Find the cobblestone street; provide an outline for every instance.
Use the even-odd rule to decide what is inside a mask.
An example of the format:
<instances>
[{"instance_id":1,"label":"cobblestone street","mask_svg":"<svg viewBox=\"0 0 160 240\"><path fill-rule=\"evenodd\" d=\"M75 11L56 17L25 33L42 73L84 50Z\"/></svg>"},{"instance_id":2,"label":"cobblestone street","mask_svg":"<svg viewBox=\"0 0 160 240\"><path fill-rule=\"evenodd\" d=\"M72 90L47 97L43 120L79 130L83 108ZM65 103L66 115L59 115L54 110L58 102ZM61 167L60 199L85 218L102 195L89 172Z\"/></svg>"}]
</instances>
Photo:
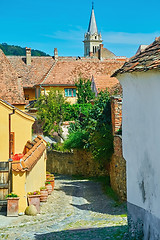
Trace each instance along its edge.
<instances>
[{"instance_id":1,"label":"cobblestone street","mask_svg":"<svg viewBox=\"0 0 160 240\"><path fill-rule=\"evenodd\" d=\"M23 239L53 239L70 240L74 239L79 240L95 240L118 239L128 239L127 234L127 220L125 206L123 205L117 206L114 201L103 194L100 183L87 180L75 180L65 176L57 176L56 179L55 189L49 197L47 203L41 204L41 214L33 217L29 216L20 216L16 218L13 218L0 215L0 239L14 239L18 240Z\"/></svg>"}]
</instances>

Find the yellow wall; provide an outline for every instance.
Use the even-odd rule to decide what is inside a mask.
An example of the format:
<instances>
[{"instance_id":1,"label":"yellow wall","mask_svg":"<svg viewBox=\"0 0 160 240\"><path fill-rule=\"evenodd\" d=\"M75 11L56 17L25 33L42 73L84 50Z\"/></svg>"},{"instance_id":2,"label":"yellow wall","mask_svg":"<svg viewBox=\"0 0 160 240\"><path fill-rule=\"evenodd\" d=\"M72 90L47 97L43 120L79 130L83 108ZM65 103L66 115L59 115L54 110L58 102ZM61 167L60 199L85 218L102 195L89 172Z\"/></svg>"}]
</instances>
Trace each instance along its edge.
<instances>
[{"instance_id":1,"label":"yellow wall","mask_svg":"<svg viewBox=\"0 0 160 240\"><path fill-rule=\"evenodd\" d=\"M14 105L15 107L23 111L25 111L25 105L20 104L22 105L15 104L17 105Z\"/></svg>"},{"instance_id":2,"label":"yellow wall","mask_svg":"<svg viewBox=\"0 0 160 240\"><path fill-rule=\"evenodd\" d=\"M15 154L22 153L25 145L28 140L32 140L32 124L34 123L34 119L29 116L25 115L21 112L17 110L16 110L14 115L12 115L11 120L11 131L15 133Z\"/></svg>"},{"instance_id":3,"label":"yellow wall","mask_svg":"<svg viewBox=\"0 0 160 240\"><path fill-rule=\"evenodd\" d=\"M13 192L19 196L20 197L19 202L19 213L22 212L24 212L26 207L27 207L27 199L25 187L26 187L26 172L17 172L13 171L12 174L12 192Z\"/></svg>"},{"instance_id":4,"label":"yellow wall","mask_svg":"<svg viewBox=\"0 0 160 240\"><path fill-rule=\"evenodd\" d=\"M16 114L11 115L11 132L14 132L15 136L15 154L18 153L22 153L25 145L28 140L32 140L32 124L36 121L32 117L25 114L17 109L16 108L15 113ZM2 101L0 101L0 140L1 138L0 147L0 161L8 161L9 157L9 114L13 112L13 107L7 104Z\"/></svg>"},{"instance_id":5,"label":"yellow wall","mask_svg":"<svg viewBox=\"0 0 160 240\"><path fill-rule=\"evenodd\" d=\"M41 189L39 188L45 185L46 175L46 161L45 157L46 155L45 150L42 156L38 161L35 166L34 166L30 172L27 172L26 177L26 192L34 191L39 190Z\"/></svg>"},{"instance_id":6,"label":"yellow wall","mask_svg":"<svg viewBox=\"0 0 160 240\"><path fill-rule=\"evenodd\" d=\"M27 88L29 89L24 89L24 93L25 97L27 94L29 97L29 101L35 100L35 89L33 88Z\"/></svg>"},{"instance_id":7,"label":"yellow wall","mask_svg":"<svg viewBox=\"0 0 160 240\"><path fill-rule=\"evenodd\" d=\"M0 145L0 161L8 161L9 157L9 113L12 113L12 108L8 107L6 104L0 103L0 140L1 138Z\"/></svg>"},{"instance_id":8,"label":"yellow wall","mask_svg":"<svg viewBox=\"0 0 160 240\"><path fill-rule=\"evenodd\" d=\"M75 104L77 101L77 97L65 97L65 88L69 88L76 89L76 87L75 86L71 86L67 87L69 86L63 87L65 86L60 86L56 87L52 86L53 87L44 87L45 89L45 93L46 93L52 88L56 90L57 89L63 92L64 96L66 99L66 101L70 103L71 104ZM42 88L41 90L41 94L44 94L44 90Z\"/></svg>"},{"instance_id":9,"label":"yellow wall","mask_svg":"<svg viewBox=\"0 0 160 240\"><path fill-rule=\"evenodd\" d=\"M36 164L31 170L30 172L18 172L18 173L14 171L12 173L12 183L13 183L12 187L12 191L17 194L20 198L19 203L19 212L24 212L27 206L27 194L28 192L39 191L41 187L45 185L46 177L46 158L45 160L46 153L46 149L43 154Z\"/></svg>"}]
</instances>

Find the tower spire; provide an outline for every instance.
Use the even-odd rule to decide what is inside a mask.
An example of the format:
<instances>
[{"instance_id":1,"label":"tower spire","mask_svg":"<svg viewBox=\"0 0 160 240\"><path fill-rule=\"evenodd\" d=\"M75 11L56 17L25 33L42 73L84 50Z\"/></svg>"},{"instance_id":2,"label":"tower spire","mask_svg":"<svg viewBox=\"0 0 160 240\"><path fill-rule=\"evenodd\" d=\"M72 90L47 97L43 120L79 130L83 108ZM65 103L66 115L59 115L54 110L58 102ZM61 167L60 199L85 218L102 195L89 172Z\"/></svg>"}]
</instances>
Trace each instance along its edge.
<instances>
[{"instance_id":1,"label":"tower spire","mask_svg":"<svg viewBox=\"0 0 160 240\"><path fill-rule=\"evenodd\" d=\"M92 9L90 19L88 30L89 33L91 34L98 33L97 24L96 23L94 11L94 2L92 2Z\"/></svg>"},{"instance_id":2,"label":"tower spire","mask_svg":"<svg viewBox=\"0 0 160 240\"><path fill-rule=\"evenodd\" d=\"M94 2L92 0L92 9L94 9Z\"/></svg>"},{"instance_id":3,"label":"tower spire","mask_svg":"<svg viewBox=\"0 0 160 240\"><path fill-rule=\"evenodd\" d=\"M84 40L84 56L92 56L97 52L100 47L101 42L102 44L101 34L99 33L98 32L97 26L95 18L94 9L94 3L92 0L92 8L90 18L88 29L87 33L85 33Z\"/></svg>"}]
</instances>

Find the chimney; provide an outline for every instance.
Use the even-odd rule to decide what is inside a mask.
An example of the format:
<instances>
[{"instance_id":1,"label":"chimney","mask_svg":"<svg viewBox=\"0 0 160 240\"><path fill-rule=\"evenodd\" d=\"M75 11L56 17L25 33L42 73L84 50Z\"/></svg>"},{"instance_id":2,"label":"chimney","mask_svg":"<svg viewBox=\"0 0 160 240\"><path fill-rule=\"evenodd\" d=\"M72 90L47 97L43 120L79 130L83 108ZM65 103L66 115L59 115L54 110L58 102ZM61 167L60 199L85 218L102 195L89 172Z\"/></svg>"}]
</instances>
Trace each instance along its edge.
<instances>
[{"instance_id":1,"label":"chimney","mask_svg":"<svg viewBox=\"0 0 160 240\"><path fill-rule=\"evenodd\" d=\"M26 63L27 65L31 65L31 48L27 48L26 46Z\"/></svg>"},{"instance_id":2,"label":"chimney","mask_svg":"<svg viewBox=\"0 0 160 240\"><path fill-rule=\"evenodd\" d=\"M99 59L99 60L103 60L103 44L100 44L99 53L98 55Z\"/></svg>"},{"instance_id":3,"label":"chimney","mask_svg":"<svg viewBox=\"0 0 160 240\"><path fill-rule=\"evenodd\" d=\"M57 48L54 48L54 59L57 60L58 60L58 52Z\"/></svg>"}]
</instances>

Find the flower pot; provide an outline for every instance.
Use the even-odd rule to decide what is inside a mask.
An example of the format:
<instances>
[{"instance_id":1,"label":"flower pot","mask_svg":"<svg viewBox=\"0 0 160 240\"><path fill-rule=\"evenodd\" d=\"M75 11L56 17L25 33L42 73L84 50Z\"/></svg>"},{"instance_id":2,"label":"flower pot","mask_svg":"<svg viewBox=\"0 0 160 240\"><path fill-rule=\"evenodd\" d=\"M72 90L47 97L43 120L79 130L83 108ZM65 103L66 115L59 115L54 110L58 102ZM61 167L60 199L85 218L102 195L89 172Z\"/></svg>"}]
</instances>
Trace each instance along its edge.
<instances>
[{"instance_id":1,"label":"flower pot","mask_svg":"<svg viewBox=\"0 0 160 240\"><path fill-rule=\"evenodd\" d=\"M28 205L31 206L29 205L34 205L36 207L37 211L37 213L40 213L40 195L29 195L27 196L28 200Z\"/></svg>"},{"instance_id":2,"label":"flower pot","mask_svg":"<svg viewBox=\"0 0 160 240\"><path fill-rule=\"evenodd\" d=\"M48 195L51 195L52 191L52 185L51 184L47 184L46 186L48 193Z\"/></svg>"},{"instance_id":3,"label":"flower pot","mask_svg":"<svg viewBox=\"0 0 160 240\"><path fill-rule=\"evenodd\" d=\"M19 206L18 207L19 201L20 198L18 197L9 197L11 198L7 198L7 216L18 216L18 212Z\"/></svg>"},{"instance_id":4,"label":"flower pot","mask_svg":"<svg viewBox=\"0 0 160 240\"><path fill-rule=\"evenodd\" d=\"M55 182L54 178L53 180L49 180L49 183L50 181L52 188L52 192L54 190Z\"/></svg>"},{"instance_id":5,"label":"flower pot","mask_svg":"<svg viewBox=\"0 0 160 240\"><path fill-rule=\"evenodd\" d=\"M48 193L47 189L45 190L40 190L41 195L40 196L40 202L46 202L48 198Z\"/></svg>"}]
</instances>

